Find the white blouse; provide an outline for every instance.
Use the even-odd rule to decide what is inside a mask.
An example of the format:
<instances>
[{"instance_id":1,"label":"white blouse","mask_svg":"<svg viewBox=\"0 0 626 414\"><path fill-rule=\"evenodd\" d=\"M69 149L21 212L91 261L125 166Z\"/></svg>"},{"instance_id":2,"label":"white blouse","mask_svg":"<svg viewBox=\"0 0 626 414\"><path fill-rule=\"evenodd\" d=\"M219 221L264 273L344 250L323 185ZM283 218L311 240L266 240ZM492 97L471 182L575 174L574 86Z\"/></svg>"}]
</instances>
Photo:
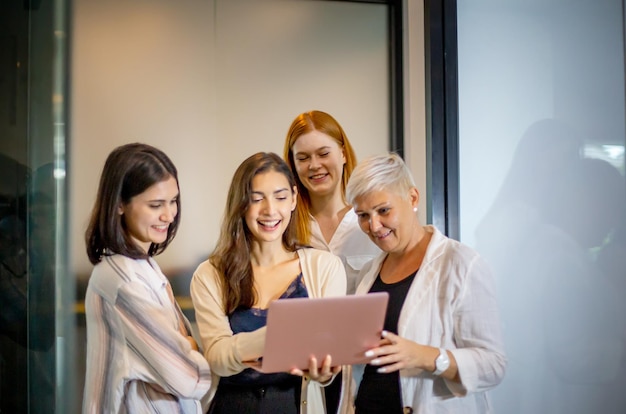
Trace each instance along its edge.
<instances>
[{"instance_id":1,"label":"white blouse","mask_svg":"<svg viewBox=\"0 0 626 414\"><path fill-rule=\"evenodd\" d=\"M459 413L470 414L489 414L493 411L486 391L496 386L503 378L506 366L494 280L488 266L473 249L445 236L432 226L425 226L426 231L431 232L432 236L421 266L417 273L408 293L401 312L398 327L400 336L425 345L445 348L453 354L457 362L461 383L453 382L419 369L407 369L400 372L403 403L405 407L412 407L415 414ZM387 253L383 253L367 265L362 271L363 278L355 294L366 294L376 278Z\"/></svg>"},{"instance_id":2,"label":"white blouse","mask_svg":"<svg viewBox=\"0 0 626 414\"><path fill-rule=\"evenodd\" d=\"M344 216L328 244L323 235L319 225L313 216L310 216L311 224L311 238L310 243L312 247L331 252L340 258L346 270L347 282L347 294L353 294L359 281L358 277L359 272L366 263L374 258L382 252L359 227L357 215L351 208Z\"/></svg>"}]
</instances>

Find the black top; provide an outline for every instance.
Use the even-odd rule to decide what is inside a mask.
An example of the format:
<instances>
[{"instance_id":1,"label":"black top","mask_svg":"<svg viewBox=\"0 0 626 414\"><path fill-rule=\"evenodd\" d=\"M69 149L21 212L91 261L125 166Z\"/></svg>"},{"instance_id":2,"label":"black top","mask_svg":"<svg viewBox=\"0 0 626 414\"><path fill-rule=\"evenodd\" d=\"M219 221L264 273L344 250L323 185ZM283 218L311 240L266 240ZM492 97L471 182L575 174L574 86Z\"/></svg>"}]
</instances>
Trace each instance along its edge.
<instances>
[{"instance_id":1,"label":"black top","mask_svg":"<svg viewBox=\"0 0 626 414\"><path fill-rule=\"evenodd\" d=\"M391 373L378 373L377 369L381 366L366 365L359 388L355 404L357 413L361 414L374 413L386 414L397 413L402 413L402 403L398 371ZM401 310L410 287L416 275L417 271L400 281L390 284L384 283L379 274L368 292L387 292L389 296L384 326L384 330L398 334L398 323Z\"/></svg>"},{"instance_id":2,"label":"black top","mask_svg":"<svg viewBox=\"0 0 626 414\"><path fill-rule=\"evenodd\" d=\"M288 383L295 383L299 384L302 379L298 376L294 376L287 373L274 373L268 374L262 373L251 368L248 368L239 373L228 377L222 377L219 384L240 385L252 385L257 386L274 385ZM244 308L242 307L237 309L229 316L229 320L233 334L244 332L251 332L266 325L268 309L250 308ZM279 299L308 297L308 293L304 282L302 273L300 273L291 283Z\"/></svg>"}]
</instances>

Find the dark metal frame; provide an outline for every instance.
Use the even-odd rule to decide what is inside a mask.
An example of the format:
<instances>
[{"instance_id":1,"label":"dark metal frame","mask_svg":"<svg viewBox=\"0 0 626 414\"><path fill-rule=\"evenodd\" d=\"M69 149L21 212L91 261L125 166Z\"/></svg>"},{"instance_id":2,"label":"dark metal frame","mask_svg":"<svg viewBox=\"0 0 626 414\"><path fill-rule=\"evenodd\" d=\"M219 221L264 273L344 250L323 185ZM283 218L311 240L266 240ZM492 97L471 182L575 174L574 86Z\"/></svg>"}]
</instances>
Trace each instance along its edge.
<instances>
[{"instance_id":1,"label":"dark metal frame","mask_svg":"<svg viewBox=\"0 0 626 414\"><path fill-rule=\"evenodd\" d=\"M459 225L459 166L458 133L459 124L458 113L458 64L456 0L424 0L425 58L426 63L427 131L427 161L428 191L430 202L428 208L428 220L450 237L458 239L460 234ZM389 8L388 20L389 28L390 106L390 136L389 149L404 157L404 106L403 51L404 13L402 0L335 0L362 3L388 4Z\"/></svg>"},{"instance_id":2,"label":"dark metal frame","mask_svg":"<svg viewBox=\"0 0 626 414\"><path fill-rule=\"evenodd\" d=\"M404 98L403 53L404 14L401 0L388 1L389 9L388 19L389 31L389 44L390 92L390 136L389 149L404 157Z\"/></svg>"},{"instance_id":3,"label":"dark metal frame","mask_svg":"<svg viewBox=\"0 0 626 414\"><path fill-rule=\"evenodd\" d=\"M458 131L459 127L458 106L458 61L456 0L424 0L425 29L427 116L427 151L430 155L428 169L429 184L428 193L431 201L428 214L433 224L451 238L458 239L460 234L459 225L459 158Z\"/></svg>"},{"instance_id":4,"label":"dark metal frame","mask_svg":"<svg viewBox=\"0 0 626 414\"><path fill-rule=\"evenodd\" d=\"M404 27L402 0L329 0L332 1L344 1L358 3L383 4L388 6L389 51L388 58L390 73L389 81L390 99L389 105L390 129L388 149L395 152L404 158L404 93L403 70L403 25Z\"/></svg>"}]
</instances>

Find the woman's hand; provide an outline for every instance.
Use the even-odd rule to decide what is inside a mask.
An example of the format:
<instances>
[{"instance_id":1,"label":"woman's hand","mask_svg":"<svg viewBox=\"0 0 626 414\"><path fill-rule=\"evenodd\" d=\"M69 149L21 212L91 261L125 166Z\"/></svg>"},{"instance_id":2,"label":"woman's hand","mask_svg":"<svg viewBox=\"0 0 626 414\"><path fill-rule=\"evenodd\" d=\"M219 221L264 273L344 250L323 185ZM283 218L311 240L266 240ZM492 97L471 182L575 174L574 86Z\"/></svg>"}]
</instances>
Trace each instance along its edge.
<instances>
[{"instance_id":1,"label":"woman's hand","mask_svg":"<svg viewBox=\"0 0 626 414\"><path fill-rule=\"evenodd\" d=\"M421 345L392 333L387 331L383 331L381 342L378 347L368 350L365 354L366 357L374 357L368 364L381 367L376 372L383 373L388 373L397 371L403 369L419 368L420 369L432 370L427 361L433 360L433 365L438 353L438 349L428 346Z\"/></svg>"},{"instance_id":2,"label":"woman's hand","mask_svg":"<svg viewBox=\"0 0 626 414\"><path fill-rule=\"evenodd\" d=\"M323 360L321 368L318 368L317 360L313 355L309 361L309 368L306 373L299 369L294 369L290 371L291 374L301 376L307 375L311 380L316 381L322 384L328 383L335 375L341 371L341 366L332 367L332 359L330 355L327 355Z\"/></svg>"}]
</instances>

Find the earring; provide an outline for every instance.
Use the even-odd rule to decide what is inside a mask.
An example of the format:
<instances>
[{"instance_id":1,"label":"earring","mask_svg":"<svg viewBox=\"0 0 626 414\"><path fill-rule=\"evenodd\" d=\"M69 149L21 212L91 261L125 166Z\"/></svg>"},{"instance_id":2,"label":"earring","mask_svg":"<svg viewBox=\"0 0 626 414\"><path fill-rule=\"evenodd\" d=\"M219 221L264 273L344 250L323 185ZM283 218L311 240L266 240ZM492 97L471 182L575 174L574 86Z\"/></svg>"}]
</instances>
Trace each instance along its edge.
<instances>
[{"instance_id":1,"label":"earring","mask_svg":"<svg viewBox=\"0 0 626 414\"><path fill-rule=\"evenodd\" d=\"M418 210L418 207L414 207L413 210L415 212L419 211Z\"/></svg>"}]
</instances>

